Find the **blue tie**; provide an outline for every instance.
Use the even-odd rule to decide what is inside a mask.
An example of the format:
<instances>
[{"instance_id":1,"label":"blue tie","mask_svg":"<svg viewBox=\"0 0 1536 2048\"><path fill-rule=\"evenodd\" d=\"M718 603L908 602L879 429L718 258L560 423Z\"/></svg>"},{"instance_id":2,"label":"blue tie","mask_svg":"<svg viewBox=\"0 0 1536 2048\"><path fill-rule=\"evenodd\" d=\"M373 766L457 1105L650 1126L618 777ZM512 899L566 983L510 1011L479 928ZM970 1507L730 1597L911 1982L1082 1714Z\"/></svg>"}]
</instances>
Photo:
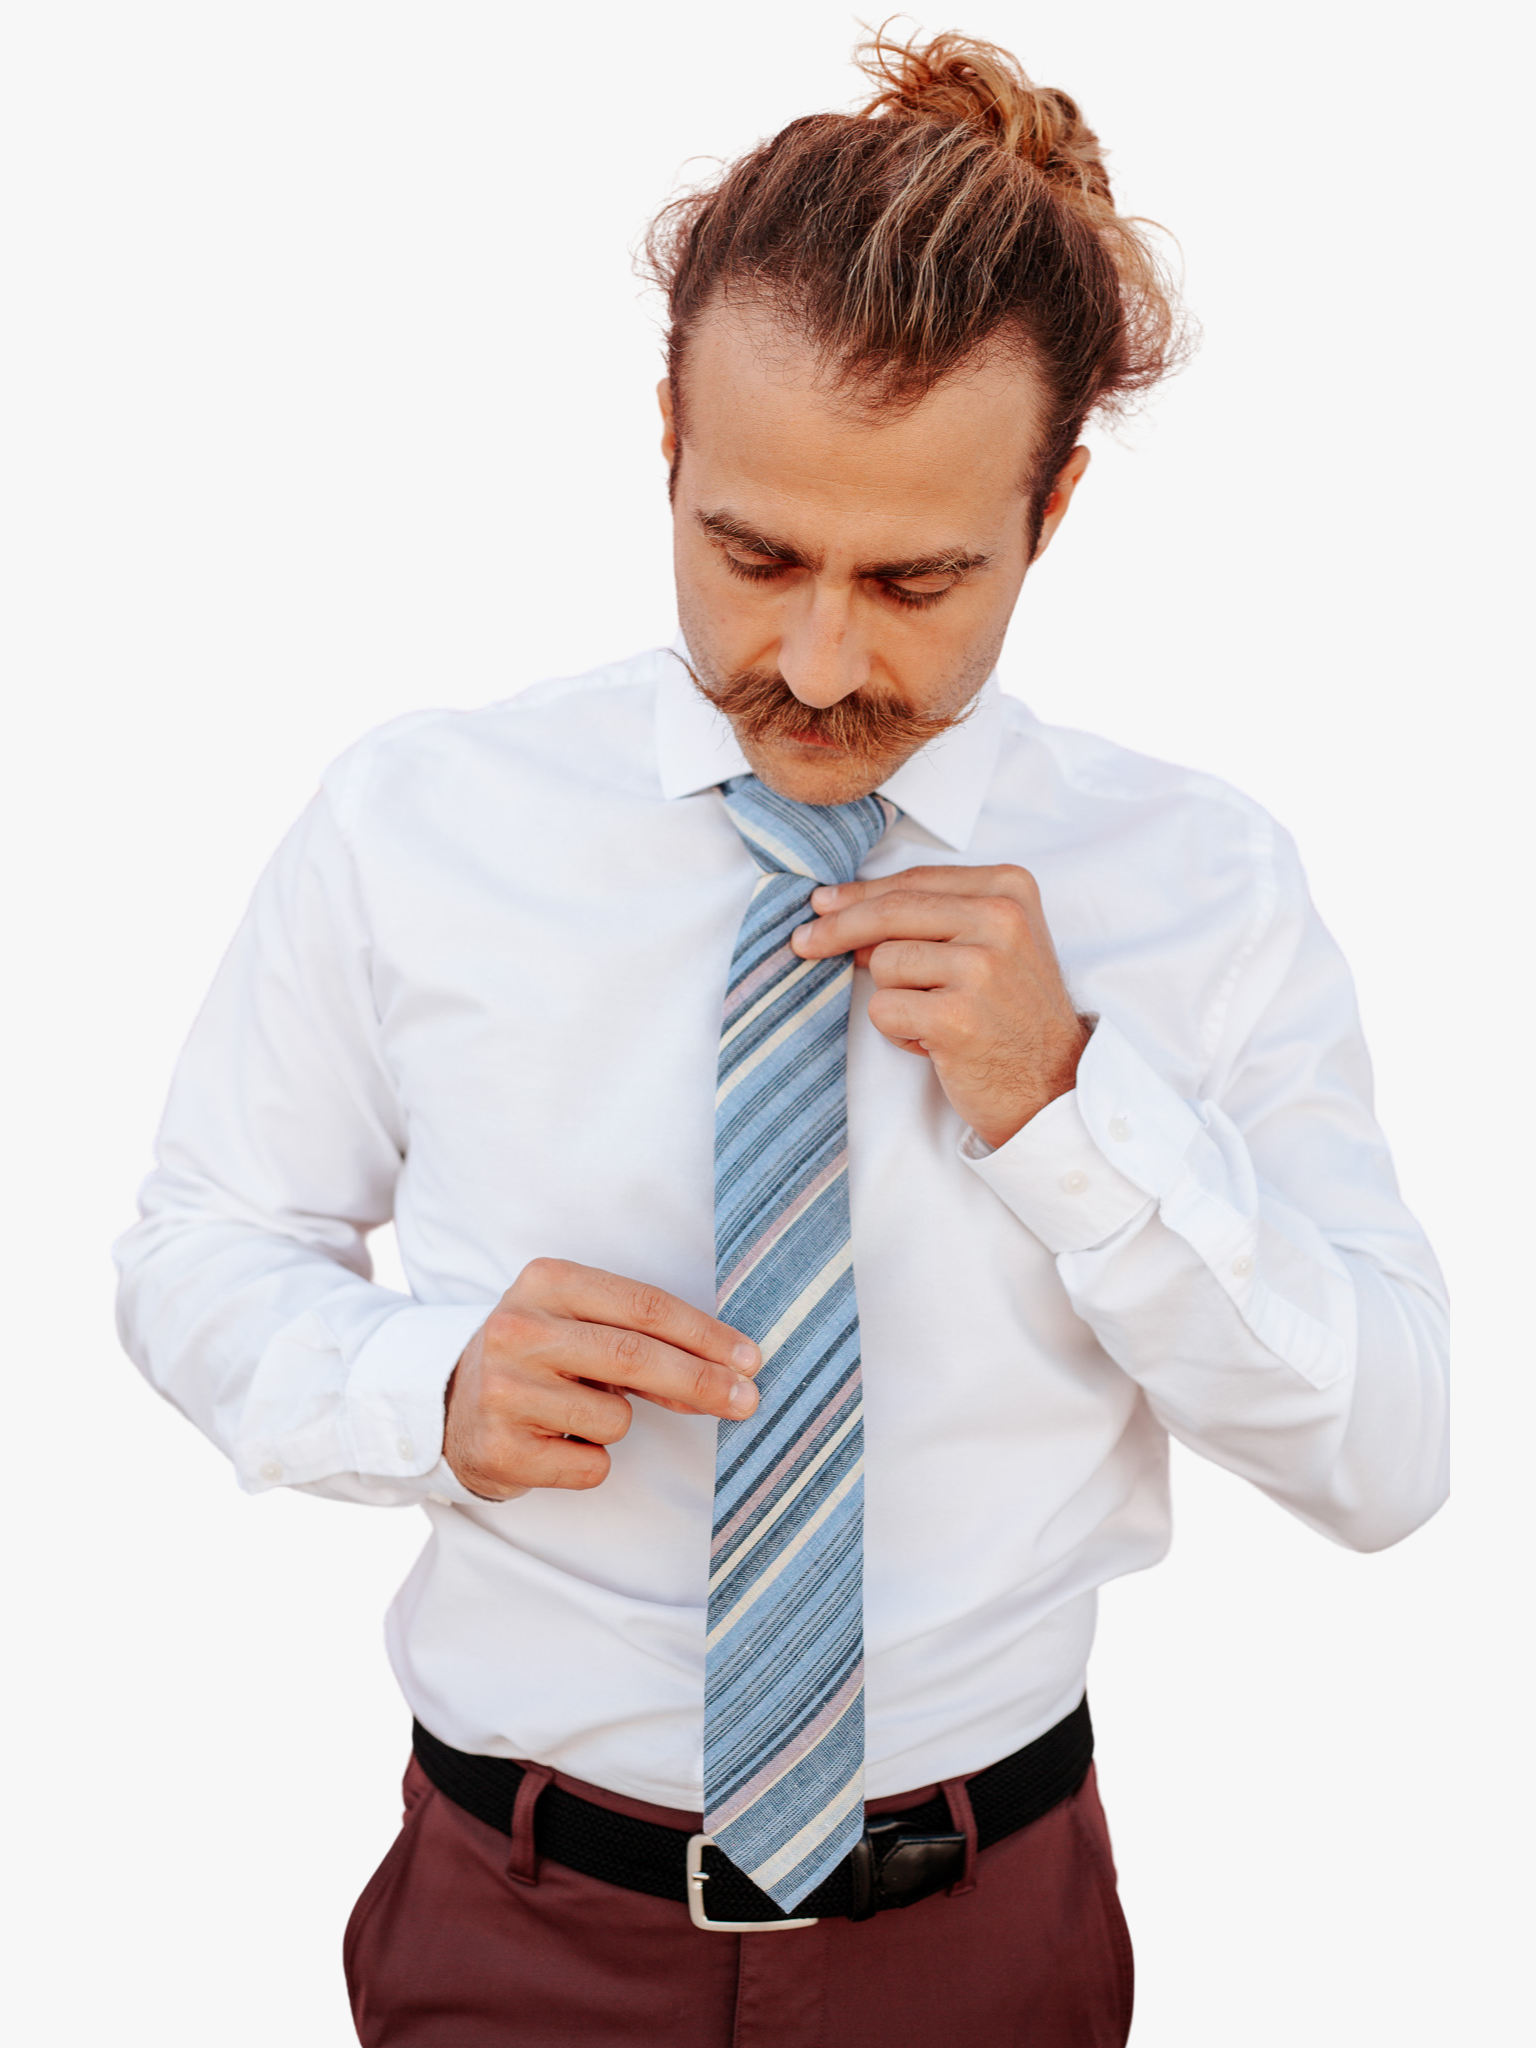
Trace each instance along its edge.
<instances>
[{"instance_id":1,"label":"blue tie","mask_svg":"<svg viewBox=\"0 0 1536 2048\"><path fill-rule=\"evenodd\" d=\"M726 807L761 869L733 954L720 1046L716 1119L717 1314L761 1345L760 1406L748 1420L719 1424L709 1602L705 1699L704 1826L732 1861L787 1911L806 1898L863 1834L863 1443L860 1346L847 1191L846 1042L853 969L851 956L804 962L788 945L818 883L850 881L897 813L876 796L825 808L792 803L749 775L724 785Z\"/></svg>"}]
</instances>

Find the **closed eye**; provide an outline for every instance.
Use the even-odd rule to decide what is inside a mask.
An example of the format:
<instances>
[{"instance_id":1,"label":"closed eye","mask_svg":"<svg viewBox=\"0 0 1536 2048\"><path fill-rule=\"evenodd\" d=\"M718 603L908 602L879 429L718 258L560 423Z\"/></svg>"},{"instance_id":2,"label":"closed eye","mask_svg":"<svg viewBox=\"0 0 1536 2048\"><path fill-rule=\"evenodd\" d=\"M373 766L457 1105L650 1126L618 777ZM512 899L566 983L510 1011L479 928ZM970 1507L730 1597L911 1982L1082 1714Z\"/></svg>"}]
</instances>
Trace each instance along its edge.
<instances>
[{"instance_id":1,"label":"closed eye","mask_svg":"<svg viewBox=\"0 0 1536 2048\"><path fill-rule=\"evenodd\" d=\"M919 590L879 577L864 579L900 608L917 611L929 609L946 597L955 586L956 579L932 590ZM729 572L738 579L756 585L772 584L782 579L795 565L774 561L747 561L724 549L723 556Z\"/></svg>"},{"instance_id":2,"label":"closed eye","mask_svg":"<svg viewBox=\"0 0 1536 2048\"><path fill-rule=\"evenodd\" d=\"M913 610L922 610L930 608L949 595L959 578L936 589L921 591L884 579L871 579L876 581L881 590L900 607Z\"/></svg>"},{"instance_id":3,"label":"closed eye","mask_svg":"<svg viewBox=\"0 0 1536 2048\"><path fill-rule=\"evenodd\" d=\"M726 550L721 550L729 571L741 580L753 583L774 582L784 576L792 565L777 561L748 562Z\"/></svg>"}]
</instances>

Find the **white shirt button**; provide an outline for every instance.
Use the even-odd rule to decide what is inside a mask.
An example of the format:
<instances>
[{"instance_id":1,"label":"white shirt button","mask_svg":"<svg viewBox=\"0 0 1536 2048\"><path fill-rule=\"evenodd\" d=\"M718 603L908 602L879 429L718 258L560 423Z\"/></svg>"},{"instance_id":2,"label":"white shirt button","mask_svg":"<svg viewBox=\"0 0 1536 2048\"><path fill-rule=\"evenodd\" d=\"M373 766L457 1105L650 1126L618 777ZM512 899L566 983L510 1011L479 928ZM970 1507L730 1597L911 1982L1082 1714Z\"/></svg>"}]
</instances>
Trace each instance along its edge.
<instances>
[{"instance_id":1,"label":"white shirt button","mask_svg":"<svg viewBox=\"0 0 1536 2048\"><path fill-rule=\"evenodd\" d=\"M1089 1177L1084 1171L1074 1170L1062 1176L1060 1183L1062 1191L1069 1195L1079 1195L1086 1191L1089 1186Z\"/></svg>"},{"instance_id":2,"label":"white shirt button","mask_svg":"<svg viewBox=\"0 0 1536 2048\"><path fill-rule=\"evenodd\" d=\"M1254 1271L1254 1260L1250 1257L1245 1255L1234 1259L1231 1263L1230 1271L1233 1276L1240 1279L1248 1277Z\"/></svg>"},{"instance_id":3,"label":"white shirt button","mask_svg":"<svg viewBox=\"0 0 1536 2048\"><path fill-rule=\"evenodd\" d=\"M281 1479L283 1475L283 1468L277 1460L269 1458L261 1464L259 1470L261 1478L272 1483Z\"/></svg>"},{"instance_id":4,"label":"white shirt button","mask_svg":"<svg viewBox=\"0 0 1536 2048\"><path fill-rule=\"evenodd\" d=\"M1118 1142L1127 1142L1131 1136L1131 1125L1128 1117L1120 1115L1109 1120L1108 1129L1111 1138Z\"/></svg>"},{"instance_id":5,"label":"white shirt button","mask_svg":"<svg viewBox=\"0 0 1536 2048\"><path fill-rule=\"evenodd\" d=\"M397 1453L402 1460L411 1460L413 1456L413 1444L410 1438L402 1435L397 1441L396 1447Z\"/></svg>"}]
</instances>

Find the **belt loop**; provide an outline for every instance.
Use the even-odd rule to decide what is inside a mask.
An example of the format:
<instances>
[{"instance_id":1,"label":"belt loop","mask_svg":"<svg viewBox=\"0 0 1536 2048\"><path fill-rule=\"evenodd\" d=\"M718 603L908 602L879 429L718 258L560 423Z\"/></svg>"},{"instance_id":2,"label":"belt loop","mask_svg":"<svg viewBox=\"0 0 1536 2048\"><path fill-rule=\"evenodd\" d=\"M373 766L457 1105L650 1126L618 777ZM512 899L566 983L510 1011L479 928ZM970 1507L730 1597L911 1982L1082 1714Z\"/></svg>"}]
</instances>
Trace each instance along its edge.
<instances>
[{"instance_id":1,"label":"belt loop","mask_svg":"<svg viewBox=\"0 0 1536 2048\"><path fill-rule=\"evenodd\" d=\"M952 1827L965 1835L965 1858L962 1877L948 1888L948 1896L964 1896L978 1887L978 1831L966 1780L962 1777L944 1781L941 1787L949 1813Z\"/></svg>"},{"instance_id":2,"label":"belt loop","mask_svg":"<svg viewBox=\"0 0 1536 2048\"><path fill-rule=\"evenodd\" d=\"M554 1775L550 1768L534 1763L524 1763L514 1803L511 1828L511 1851L507 1865L509 1877L525 1885L536 1886L538 1882L534 1821L536 1803Z\"/></svg>"}]
</instances>

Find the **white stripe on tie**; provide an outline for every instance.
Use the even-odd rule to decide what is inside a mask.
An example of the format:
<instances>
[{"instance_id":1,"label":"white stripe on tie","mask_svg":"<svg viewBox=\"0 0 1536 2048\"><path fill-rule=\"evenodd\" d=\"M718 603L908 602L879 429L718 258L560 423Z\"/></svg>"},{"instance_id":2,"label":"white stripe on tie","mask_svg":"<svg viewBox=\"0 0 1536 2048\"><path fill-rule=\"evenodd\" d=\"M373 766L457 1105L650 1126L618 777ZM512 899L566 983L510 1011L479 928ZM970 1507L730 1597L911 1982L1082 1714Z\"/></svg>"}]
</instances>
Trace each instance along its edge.
<instances>
[{"instance_id":1,"label":"white stripe on tie","mask_svg":"<svg viewBox=\"0 0 1536 2048\"><path fill-rule=\"evenodd\" d=\"M706 1637L706 1648L712 1647L726 1637L757 1600L780 1576L862 1478L862 1459L848 1473L786 1547Z\"/></svg>"},{"instance_id":2,"label":"white stripe on tie","mask_svg":"<svg viewBox=\"0 0 1536 2048\"><path fill-rule=\"evenodd\" d=\"M773 867L809 880L816 880L815 872L804 863L802 857L768 832L757 818L742 821L739 817L735 822L743 837L769 854Z\"/></svg>"},{"instance_id":3,"label":"white stripe on tie","mask_svg":"<svg viewBox=\"0 0 1536 2048\"><path fill-rule=\"evenodd\" d=\"M796 1478L792 1485L777 1501L771 1512L753 1528L750 1534L711 1574L708 1587L712 1590L735 1570L739 1562L751 1553L765 1535L799 1497L816 1473L862 1418L861 1404L855 1404L841 1426L820 1448L813 1459Z\"/></svg>"},{"instance_id":4,"label":"white stripe on tie","mask_svg":"<svg viewBox=\"0 0 1536 2048\"><path fill-rule=\"evenodd\" d=\"M733 1042L747 1026L806 977L819 962L812 960L801 960L790 972L777 981L722 1033L720 1041L721 1050Z\"/></svg>"},{"instance_id":5,"label":"white stripe on tie","mask_svg":"<svg viewBox=\"0 0 1536 2048\"><path fill-rule=\"evenodd\" d=\"M808 1020L844 991L851 982L852 970L851 964L832 979L814 999L782 1025L734 1070L730 1077L717 1089L716 1108L747 1079L754 1070L787 1040L800 1032Z\"/></svg>"},{"instance_id":6,"label":"white stripe on tie","mask_svg":"<svg viewBox=\"0 0 1536 2048\"><path fill-rule=\"evenodd\" d=\"M862 1777L858 1777L836 1793L823 1809L810 1820L771 1857L749 1873L760 1888L768 1889L778 1878L788 1875L805 1856L850 1813L855 1804L862 1804Z\"/></svg>"},{"instance_id":7,"label":"white stripe on tie","mask_svg":"<svg viewBox=\"0 0 1536 2048\"><path fill-rule=\"evenodd\" d=\"M852 1269L852 1242L845 1242L760 1341L760 1349L765 1360L771 1358L785 1341L844 1273Z\"/></svg>"}]
</instances>

